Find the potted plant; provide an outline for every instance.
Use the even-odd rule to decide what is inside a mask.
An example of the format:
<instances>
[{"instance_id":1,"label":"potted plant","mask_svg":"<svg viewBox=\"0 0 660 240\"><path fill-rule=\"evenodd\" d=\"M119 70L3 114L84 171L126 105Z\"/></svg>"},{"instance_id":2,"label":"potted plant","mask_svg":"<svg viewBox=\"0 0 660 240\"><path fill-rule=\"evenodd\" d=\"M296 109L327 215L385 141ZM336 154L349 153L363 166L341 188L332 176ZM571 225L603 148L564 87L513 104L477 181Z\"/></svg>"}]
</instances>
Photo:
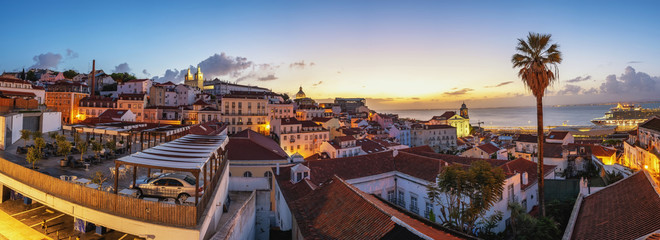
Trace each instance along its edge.
<instances>
[{"instance_id":1,"label":"potted plant","mask_svg":"<svg viewBox=\"0 0 660 240\"><path fill-rule=\"evenodd\" d=\"M35 147L30 147L27 152L26 159L27 162L32 165L32 169L35 169L35 163L41 159L41 154L39 150Z\"/></svg>"},{"instance_id":2,"label":"potted plant","mask_svg":"<svg viewBox=\"0 0 660 240\"><path fill-rule=\"evenodd\" d=\"M26 129L21 129L23 130L20 130L21 135L20 140L21 138L24 142L24 147L25 149L28 139L29 141L32 135L31 131Z\"/></svg>"},{"instance_id":3,"label":"potted plant","mask_svg":"<svg viewBox=\"0 0 660 240\"><path fill-rule=\"evenodd\" d=\"M94 183L98 185L98 190L102 190L102 185L108 178L108 177L104 175L101 171L97 171L93 174L92 179L92 183Z\"/></svg>"},{"instance_id":4,"label":"potted plant","mask_svg":"<svg viewBox=\"0 0 660 240\"><path fill-rule=\"evenodd\" d=\"M76 145L77 145L77 147L80 151L81 156L80 160L81 162L83 161L83 157L85 153L86 153L88 149L88 145L87 142L83 141L79 141Z\"/></svg>"},{"instance_id":5,"label":"potted plant","mask_svg":"<svg viewBox=\"0 0 660 240\"><path fill-rule=\"evenodd\" d=\"M63 141L58 142L58 152L59 154L64 156L64 158L60 160L60 166L64 167L65 166L66 166L68 160L67 158L71 151L72 147L71 143L68 141L65 140Z\"/></svg>"},{"instance_id":6,"label":"potted plant","mask_svg":"<svg viewBox=\"0 0 660 240\"><path fill-rule=\"evenodd\" d=\"M98 159L99 159L99 154L103 149L103 144L99 143L101 142L94 141L93 143L92 141L92 149L95 153L95 158Z\"/></svg>"}]
</instances>

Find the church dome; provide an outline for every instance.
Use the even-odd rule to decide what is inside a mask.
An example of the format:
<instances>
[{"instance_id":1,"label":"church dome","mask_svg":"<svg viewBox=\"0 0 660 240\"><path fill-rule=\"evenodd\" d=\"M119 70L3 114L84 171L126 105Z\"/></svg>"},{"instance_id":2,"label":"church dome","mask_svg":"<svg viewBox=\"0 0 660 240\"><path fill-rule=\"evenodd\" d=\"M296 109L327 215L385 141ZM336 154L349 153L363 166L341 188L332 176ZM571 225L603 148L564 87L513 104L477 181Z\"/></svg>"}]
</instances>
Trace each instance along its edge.
<instances>
[{"instance_id":1,"label":"church dome","mask_svg":"<svg viewBox=\"0 0 660 240\"><path fill-rule=\"evenodd\" d=\"M296 95L296 99L306 98L306 96L302 89L302 87L300 87L298 93Z\"/></svg>"}]
</instances>

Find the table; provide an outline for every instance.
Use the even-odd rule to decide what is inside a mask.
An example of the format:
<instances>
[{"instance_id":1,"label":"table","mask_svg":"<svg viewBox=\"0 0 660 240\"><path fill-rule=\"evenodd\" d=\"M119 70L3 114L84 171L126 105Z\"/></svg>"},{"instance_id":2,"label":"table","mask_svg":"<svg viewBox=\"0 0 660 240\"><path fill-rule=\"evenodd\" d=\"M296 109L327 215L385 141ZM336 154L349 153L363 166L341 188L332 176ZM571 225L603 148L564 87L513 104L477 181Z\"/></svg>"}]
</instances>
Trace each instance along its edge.
<instances>
[{"instance_id":1,"label":"table","mask_svg":"<svg viewBox=\"0 0 660 240\"><path fill-rule=\"evenodd\" d=\"M118 194L127 196L132 197L136 197L137 195L137 190L135 189L122 189L122 190L118 192Z\"/></svg>"},{"instance_id":2,"label":"table","mask_svg":"<svg viewBox=\"0 0 660 240\"><path fill-rule=\"evenodd\" d=\"M76 179L75 182L83 185L87 185L87 184L91 183L91 180L86 178L79 178L81 179Z\"/></svg>"}]
</instances>

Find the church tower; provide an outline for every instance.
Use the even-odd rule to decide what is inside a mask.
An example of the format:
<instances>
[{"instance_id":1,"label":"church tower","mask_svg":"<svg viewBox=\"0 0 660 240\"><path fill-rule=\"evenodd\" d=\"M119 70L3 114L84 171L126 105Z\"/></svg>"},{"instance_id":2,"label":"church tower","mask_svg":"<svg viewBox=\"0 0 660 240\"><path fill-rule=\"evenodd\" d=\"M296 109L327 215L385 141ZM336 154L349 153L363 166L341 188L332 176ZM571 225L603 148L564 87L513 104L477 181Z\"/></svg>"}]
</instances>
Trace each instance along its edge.
<instances>
[{"instance_id":1,"label":"church tower","mask_svg":"<svg viewBox=\"0 0 660 240\"><path fill-rule=\"evenodd\" d=\"M190 81L193 80L193 77L191 73L190 68L188 68L187 71L187 73L184 80L186 81Z\"/></svg>"},{"instance_id":2,"label":"church tower","mask_svg":"<svg viewBox=\"0 0 660 240\"><path fill-rule=\"evenodd\" d=\"M202 71L200 66L198 66L197 71L196 75L195 73L195 78L197 85L198 88L203 89L204 87L204 79Z\"/></svg>"},{"instance_id":3,"label":"church tower","mask_svg":"<svg viewBox=\"0 0 660 240\"><path fill-rule=\"evenodd\" d=\"M467 109L465 102L464 104L464 101L460 109L460 116L466 119L469 119L468 111L468 107Z\"/></svg>"}]
</instances>

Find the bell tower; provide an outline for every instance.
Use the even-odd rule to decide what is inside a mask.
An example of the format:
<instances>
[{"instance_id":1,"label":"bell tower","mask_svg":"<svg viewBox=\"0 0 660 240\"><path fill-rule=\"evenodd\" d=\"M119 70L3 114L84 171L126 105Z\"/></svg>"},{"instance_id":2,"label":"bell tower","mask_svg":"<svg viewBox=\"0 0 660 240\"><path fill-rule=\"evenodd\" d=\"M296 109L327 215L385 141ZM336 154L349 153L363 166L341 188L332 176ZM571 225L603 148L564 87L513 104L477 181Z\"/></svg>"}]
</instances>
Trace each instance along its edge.
<instances>
[{"instance_id":1,"label":"bell tower","mask_svg":"<svg viewBox=\"0 0 660 240\"><path fill-rule=\"evenodd\" d=\"M469 119L468 110L468 108L467 108L465 103L463 101L463 105L462 103L460 110L460 115L462 118Z\"/></svg>"}]
</instances>

